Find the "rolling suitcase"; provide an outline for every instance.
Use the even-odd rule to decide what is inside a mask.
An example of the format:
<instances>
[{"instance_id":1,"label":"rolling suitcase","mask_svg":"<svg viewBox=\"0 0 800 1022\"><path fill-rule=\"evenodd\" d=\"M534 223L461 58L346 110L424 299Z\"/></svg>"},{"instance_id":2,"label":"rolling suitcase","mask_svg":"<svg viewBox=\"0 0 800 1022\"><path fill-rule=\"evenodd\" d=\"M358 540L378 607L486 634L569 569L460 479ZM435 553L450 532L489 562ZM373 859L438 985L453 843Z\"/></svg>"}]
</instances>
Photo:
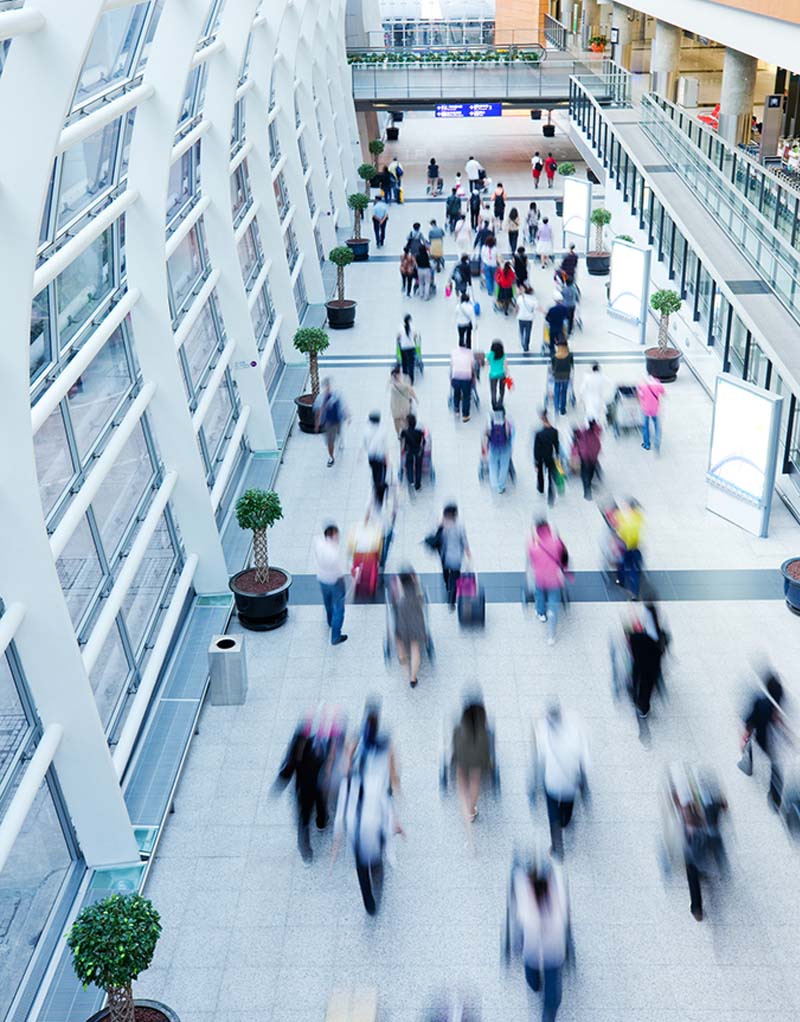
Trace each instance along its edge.
<instances>
[{"instance_id":1,"label":"rolling suitcase","mask_svg":"<svg viewBox=\"0 0 800 1022\"><path fill-rule=\"evenodd\" d=\"M480 278L482 275L482 267L480 257L470 257L470 271L473 278Z\"/></svg>"},{"instance_id":2,"label":"rolling suitcase","mask_svg":"<svg viewBox=\"0 0 800 1022\"><path fill-rule=\"evenodd\" d=\"M374 598L377 588L379 572L379 553L364 553L356 552L353 557L354 592L357 597L370 599Z\"/></svg>"},{"instance_id":3,"label":"rolling suitcase","mask_svg":"<svg viewBox=\"0 0 800 1022\"><path fill-rule=\"evenodd\" d=\"M461 627L483 627L485 623L485 595L478 585L477 576L473 573L461 575L456 584L456 592L458 619Z\"/></svg>"}]
</instances>

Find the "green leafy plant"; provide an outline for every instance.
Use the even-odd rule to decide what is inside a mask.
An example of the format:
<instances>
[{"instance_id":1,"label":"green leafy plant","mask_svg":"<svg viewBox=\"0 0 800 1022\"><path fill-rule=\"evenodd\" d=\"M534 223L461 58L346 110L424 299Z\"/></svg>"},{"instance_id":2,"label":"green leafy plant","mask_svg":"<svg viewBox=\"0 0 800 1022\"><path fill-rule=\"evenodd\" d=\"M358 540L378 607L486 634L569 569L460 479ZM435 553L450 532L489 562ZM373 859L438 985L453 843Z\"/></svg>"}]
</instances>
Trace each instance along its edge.
<instances>
[{"instance_id":1,"label":"green leafy plant","mask_svg":"<svg viewBox=\"0 0 800 1022\"><path fill-rule=\"evenodd\" d=\"M576 169L574 163L567 161L560 163L557 167L557 173L562 176L566 177L574 175L576 173Z\"/></svg>"},{"instance_id":2,"label":"green leafy plant","mask_svg":"<svg viewBox=\"0 0 800 1022\"><path fill-rule=\"evenodd\" d=\"M600 47L605 47L607 44L607 37L604 35L596 35L591 37L589 41L590 45L594 45Z\"/></svg>"},{"instance_id":3,"label":"green leafy plant","mask_svg":"<svg viewBox=\"0 0 800 1022\"><path fill-rule=\"evenodd\" d=\"M650 305L652 309L660 314L660 318L658 338L658 347L662 350L669 348L669 321L670 315L678 312L682 305L682 300L676 291L668 289L663 289L655 292L650 299Z\"/></svg>"},{"instance_id":4,"label":"green leafy plant","mask_svg":"<svg viewBox=\"0 0 800 1022\"><path fill-rule=\"evenodd\" d=\"M269 568L267 530L283 517L283 512L279 497L276 491L251 488L243 493L236 503L235 512L239 528L253 531L253 557L256 579L260 584L267 584L269 576Z\"/></svg>"},{"instance_id":5,"label":"green leafy plant","mask_svg":"<svg viewBox=\"0 0 800 1022\"><path fill-rule=\"evenodd\" d=\"M363 215L370 203L370 197L361 192L357 192L349 195L347 199L349 208L354 211L354 231L353 240L362 240L361 231L361 227Z\"/></svg>"},{"instance_id":6,"label":"green leafy plant","mask_svg":"<svg viewBox=\"0 0 800 1022\"><path fill-rule=\"evenodd\" d=\"M293 340L294 347L297 351L308 356L311 382L311 392L315 398L319 393L319 378L318 357L319 353L327 349L329 345L329 339L327 333L322 329L317 327L313 328L306 327L296 330ZM344 247L331 251L330 258L333 263L334 252L343 250L350 252L348 248Z\"/></svg>"},{"instance_id":7,"label":"green leafy plant","mask_svg":"<svg viewBox=\"0 0 800 1022\"><path fill-rule=\"evenodd\" d=\"M610 223L612 218L610 212L603 208L597 208L591 212L590 221L595 228L595 247L594 251L599 253L604 251L603 245L604 241L604 228Z\"/></svg>"},{"instance_id":8,"label":"green leafy plant","mask_svg":"<svg viewBox=\"0 0 800 1022\"><path fill-rule=\"evenodd\" d=\"M360 165L357 169L358 176L365 181L366 190L366 194L369 195L370 183L377 173L376 167L371 164L365 163Z\"/></svg>"},{"instance_id":9,"label":"green leafy plant","mask_svg":"<svg viewBox=\"0 0 800 1022\"><path fill-rule=\"evenodd\" d=\"M632 236L625 234L616 234L616 240L624 241L632 243L635 241Z\"/></svg>"},{"instance_id":10,"label":"green leafy plant","mask_svg":"<svg viewBox=\"0 0 800 1022\"><path fill-rule=\"evenodd\" d=\"M344 269L354 261L354 254L350 248L346 246L337 246L329 252L329 259L337 268L337 296L339 301L345 301L344 286Z\"/></svg>"},{"instance_id":11,"label":"green leafy plant","mask_svg":"<svg viewBox=\"0 0 800 1022\"><path fill-rule=\"evenodd\" d=\"M151 963L161 931L160 917L150 901L137 894L115 894L82 909L67 935L67 943L72 953L72 965L78 980L86 987L93 984L106 991L111 1022L135 1022L132 983Z\"/></svg>"},{"instance_id":12,"label":"green leafy plant","mask_svg":"<svg viewBox=\"0 0 800 1022\"><path fill-rule=\"evenodd\" d=\"M385 144L380 138L376 138L369 141L368 147L369 151L373 158L373 164L377 169L378 157L385 151Z\"/></svg>"}]
</instances>

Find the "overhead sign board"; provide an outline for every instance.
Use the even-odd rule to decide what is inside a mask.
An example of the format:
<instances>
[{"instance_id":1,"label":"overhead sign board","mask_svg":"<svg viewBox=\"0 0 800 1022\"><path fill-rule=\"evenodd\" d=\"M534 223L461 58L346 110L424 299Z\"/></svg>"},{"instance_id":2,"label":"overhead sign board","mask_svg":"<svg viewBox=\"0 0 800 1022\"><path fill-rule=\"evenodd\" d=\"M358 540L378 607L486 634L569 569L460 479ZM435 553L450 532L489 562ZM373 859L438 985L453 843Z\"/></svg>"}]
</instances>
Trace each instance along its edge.
<instances>
[{"instance_id":1,"label":"overhead sign board","mask_svg":"<svg viewBox=\"0 0 800 1022\"><path fill-rule=\"evenodd\" d=\"M455 104L438 104L435 109L435 117L440 118L473 118L496 117L502 116L502 103Z\"/></svg>"}]
</instances>

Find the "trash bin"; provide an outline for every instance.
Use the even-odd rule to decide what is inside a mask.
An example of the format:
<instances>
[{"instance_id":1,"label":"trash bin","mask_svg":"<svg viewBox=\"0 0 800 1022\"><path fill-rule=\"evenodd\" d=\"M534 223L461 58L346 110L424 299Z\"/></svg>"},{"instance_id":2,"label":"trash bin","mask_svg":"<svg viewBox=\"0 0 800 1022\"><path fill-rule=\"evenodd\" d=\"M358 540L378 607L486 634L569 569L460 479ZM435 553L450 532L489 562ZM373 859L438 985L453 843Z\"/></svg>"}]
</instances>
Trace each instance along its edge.
<instances>
[{"instance_id":1,"label":"trash bin","mask_svg":"<svg viewBox=\"0 0 800 1022\"><path fill-rule=\"evenodd\" d=\"M208 652L210 675L210 697L212 705L240 705L245 703L247 690L247 671L244 635L218 635L213 637Z\"/></svg>"}]
</instances>

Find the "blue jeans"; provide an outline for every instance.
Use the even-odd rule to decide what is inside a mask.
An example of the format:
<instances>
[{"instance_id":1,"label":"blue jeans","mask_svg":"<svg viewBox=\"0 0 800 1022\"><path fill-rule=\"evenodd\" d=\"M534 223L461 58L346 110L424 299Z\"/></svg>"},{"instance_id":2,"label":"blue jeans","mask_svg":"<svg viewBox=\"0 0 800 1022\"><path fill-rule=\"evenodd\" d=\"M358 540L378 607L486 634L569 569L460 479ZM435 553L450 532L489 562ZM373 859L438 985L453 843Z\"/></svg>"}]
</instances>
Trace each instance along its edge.
<instances>
[{"instance_id":1,"label":"blue jeans","mask_svg":"<svg viewBox=\"0 0 800 1022\"><path fill-rule=\"evenodd\" d=\"M503 449L494 449L490 446L488 452L488 463L490 484L493 489L500 493L504 492L508 475L511 457L511 446L509 442Z\"/></svg>"},{"instance_id":2,"label":"blue jeans","mask_svg":"<svg viewBox=\"0 0 800 1022\"><path fill-rule=\"evenodd\" d=\"M483 264L484 278L487 292L490 297L494 294L495 286L495 277L496 267L487 264Z\"/></svg>"},{"instance_id":3,"label":"blue jeans","mask_svg":"<svg viewBox=\"0 0 800 1022\"><path fill-rule=\"evenodd\" d=\"M518 326L521 344L522 348L525 352L529 351L531 333L533 324L531 320L520 320L518 322Z\"/></svg>"},{"instance_id":4,"label":"blue jeans","mask_svg":"<svg viewBox=\"0 0 800 1022\"><path fill-rule=\"evenodd\" d=\"M562 982L561 967L551 967L545 966L543 970L535 969L525 964L525 975L528 985L534 992L538 992L542 985L542 971L544 983L544 991L542 1015L542 1022L554 1022L562 999Z\"/></svg>"},{"instance_id":5,"label":"blue jeans","mask_svg":"<svg viewBox=\"0 0 800 1022\"><path fill-rule=\"evenodd\" d=\"M554 404L556 414L566 414L566 408L569 380L556 380L554 383Z\"/></svg>"},{"instance_id":6,"label":"blue jeans","mask_svg":"<svg viewBox=\"0 0 800 1022\"><path fill-rule=\"evenodd\" d=\"M656 451L660 451L661 431L660 420L658 416L644 416L642 425L643 445L646 449L650 449L650 420L653 424L654 434L654 444Z\"/></svg>"},{"instance_id":7,"label":"blue jeans","mask_svg":"<svg viewBox=\"0 0 800 1022\"><path fill-rule=\"evenodd\" d=\"M642 568L642 557L641 552L637 549L631 549L624 552L618 573L618 577L621 585L633 595L638 597L639 593L641 572Z\"/></svg>"},{"instance_id":8,"label":"blue jeans","mask_svg":"<svg viewBox=\"0 0 800 1022\"><path fill-rule=\"evenodd\" d=\"M334 645L341 635L345 609L345 579L341 579L333 584L319 582L328 625L331 629L331 641Z\"/></svg>"},{"instance_id":9,"label":"blue jeans","mask_svg":"<svg viewBox=\"0 0 800 1022\"><path fill-rule=\"evenodd\" d=\"M545 590L535 587L535 603L537 614L547 616L547 629L549 638L555 638L556 631L561 601L561 593L559 589L553 589Z\"/></svg>"},{"instance_id":10,"label":"blue jeans","mask_svg":"<svg viewBox=\"0 0 800 1022\"><path fill-rule=\"evenodd\" d=\"M457 415L461 411L462 417L467 418L470 416L472 381L469 379L464 380L460 379L452 379L454 411Z\"/></svg>"}]
</instances>

